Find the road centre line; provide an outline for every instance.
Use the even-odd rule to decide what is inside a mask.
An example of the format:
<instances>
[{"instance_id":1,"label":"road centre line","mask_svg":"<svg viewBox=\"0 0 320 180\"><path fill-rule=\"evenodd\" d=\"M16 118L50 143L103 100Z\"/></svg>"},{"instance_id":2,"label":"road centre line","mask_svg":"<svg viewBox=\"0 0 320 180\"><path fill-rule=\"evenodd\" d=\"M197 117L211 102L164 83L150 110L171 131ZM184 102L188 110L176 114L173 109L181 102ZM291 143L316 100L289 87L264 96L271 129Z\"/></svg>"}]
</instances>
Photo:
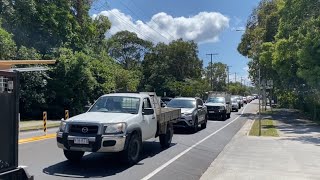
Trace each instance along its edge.
<instances>
[{"instance_id":1,"label":"road centre line","mask_svg":"<svg viewBox=\"0 0 320 180\"><path fill-rule=\"evenodd\" d=\"M156 169L152 172L140 180L148 180L165 168L182 156L194 148L214 135L234 122L240 117L242 116L245 110L248 106L247 104L243 110L240 115L230 122L216 131L206 137L200 141L196 143L190 147L174 157L170 160L158 168Z\"/></svg>"}]
</instances>

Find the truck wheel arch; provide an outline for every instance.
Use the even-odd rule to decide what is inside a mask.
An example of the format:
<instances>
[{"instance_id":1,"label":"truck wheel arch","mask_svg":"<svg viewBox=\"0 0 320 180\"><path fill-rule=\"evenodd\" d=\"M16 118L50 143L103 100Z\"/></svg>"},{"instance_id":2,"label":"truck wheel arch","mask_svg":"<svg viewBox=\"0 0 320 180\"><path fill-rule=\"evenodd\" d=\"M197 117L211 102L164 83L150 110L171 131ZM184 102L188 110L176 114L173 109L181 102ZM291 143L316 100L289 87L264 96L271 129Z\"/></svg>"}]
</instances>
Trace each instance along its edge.
<instances>
[{"instance_id":1,"label":"truck wheel arch","mask_svg":"<svg viewBox=\"0 0 320 180\"><path fill-rule=\"evenodd\" d=\"M142 142L142 132L140 127L130 127L132 128L128 128L127 130L126 137L127 135L125 143L125 148L123 149L126 149L128 145L128 143L130 139L130 137L134 134L138 134L141 139Z\"/></svg>"}]
</instances>

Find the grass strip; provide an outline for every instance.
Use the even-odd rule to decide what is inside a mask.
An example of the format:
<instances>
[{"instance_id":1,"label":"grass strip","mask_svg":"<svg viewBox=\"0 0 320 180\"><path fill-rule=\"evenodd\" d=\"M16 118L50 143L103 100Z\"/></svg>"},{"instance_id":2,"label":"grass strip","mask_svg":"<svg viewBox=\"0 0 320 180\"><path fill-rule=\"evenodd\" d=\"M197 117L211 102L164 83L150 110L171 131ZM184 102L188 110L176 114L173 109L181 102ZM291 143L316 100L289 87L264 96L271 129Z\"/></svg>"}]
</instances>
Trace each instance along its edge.
<instances>
[{"instance_id":1,"label":"grass strip","mask_svg":"<svg viewBox=\"0 0 320 180\"><path fill-rule=\"evenodd\" d=\"M275 125L274 121L270 119L262 119L261 122L261 128L262 126L261 132L261 136L279 137L279 135ZM251 128L249 135L252 136L259 136L259 120L255 120L255 121Z\"/></svg>"}]
</instances>

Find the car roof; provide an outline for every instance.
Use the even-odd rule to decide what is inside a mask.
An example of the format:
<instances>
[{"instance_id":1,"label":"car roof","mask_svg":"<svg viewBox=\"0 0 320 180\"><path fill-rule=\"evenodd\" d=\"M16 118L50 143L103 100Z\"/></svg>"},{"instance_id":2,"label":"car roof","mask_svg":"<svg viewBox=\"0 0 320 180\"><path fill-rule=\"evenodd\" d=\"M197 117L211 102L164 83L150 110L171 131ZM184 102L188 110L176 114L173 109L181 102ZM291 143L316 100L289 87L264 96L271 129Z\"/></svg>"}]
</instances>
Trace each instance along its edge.
<instances>
[{"instance_id":1,"label":"car roof","mask_svg":"<svg viewBox=\"0 0 320 180\"><path fill-rule=\"evenodd\" d=\"M178 97L173 99L187 100L195 100L200 98L192 97Z\"/></svg>"},{"instance_id":2,"label":"car roof","mask_svg":"<svg viewBox=\"0 0 320 180\"><path fill-rule=\"evenodd\" d=\"M146 94L134 93L113 93L109 94L106 94L101 97L109 96L113 96L128 97L132 97L141 98L150 97Z\"/></svg>"}]
</instances>

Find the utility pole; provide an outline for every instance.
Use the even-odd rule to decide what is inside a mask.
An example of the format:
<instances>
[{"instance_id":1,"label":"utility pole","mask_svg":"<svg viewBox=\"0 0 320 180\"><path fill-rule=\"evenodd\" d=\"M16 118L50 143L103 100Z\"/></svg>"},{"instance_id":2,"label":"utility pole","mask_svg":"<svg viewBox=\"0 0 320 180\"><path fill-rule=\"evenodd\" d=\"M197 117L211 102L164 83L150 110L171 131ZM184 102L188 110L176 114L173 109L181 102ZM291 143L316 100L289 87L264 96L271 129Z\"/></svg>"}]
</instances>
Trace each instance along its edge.
<instances>
[{"instance_id":1,"label":"utility pole","mask_svg":"<svg viewBox=\"0 0 320 180\"><path fill-rule=\"evenodd\" d=\"M230 81L229 74L230 76L229 72L229 68L233 66L227 66L227 70L228 80L227 84L228 82L227 86L227 90L229 93L229 87Z\"/></svg>"},{"instance_id":2,"label":"utility pole","mask_svg":"<svg viewBox=\"0 0 320 180\"><path fill-rule=\"evenodd\" d=\"M210 53L205 55L210 55L211 59L210 74L210 82L211 90L213 90L213 80L212 77L213 75L212 64L213 66L212 57L219 54L217 53Z\"/></svg>"},{"instance_id":3,"label":"utility pole","mask_svg":"<svg viewBox=\"0 0 320 180\"><path fill-rule=\"evenodd\" d=\"M237 74L235 71L235 84L237 79L236 77L238 76L236 76Z\"/></svg>"},{"instance_id":4,"label":"utility pole","mask_svg":"<svg viewBox=\"0 0 320 180\"><path fill-rule=\"evenodd\" d=\"M259 136L261 136L261 105L260 101L261 91L261 81L260 66L259 69L259 79L258 77L259 81L259 85L258 83L259 89L259 94L258 92L259 96L258 94L259 98Z\"/></svg>"},{"instance_id":5,"label":"utility pole","mask_svg":"<svg viewBox=\"0 0 320 180\"><path fill-rule=\"evenodd\" d=\"M242 85L243 77L241 77L241 83L240 81L241 87L242 89Z\"/></svg>"}]
</instances>

